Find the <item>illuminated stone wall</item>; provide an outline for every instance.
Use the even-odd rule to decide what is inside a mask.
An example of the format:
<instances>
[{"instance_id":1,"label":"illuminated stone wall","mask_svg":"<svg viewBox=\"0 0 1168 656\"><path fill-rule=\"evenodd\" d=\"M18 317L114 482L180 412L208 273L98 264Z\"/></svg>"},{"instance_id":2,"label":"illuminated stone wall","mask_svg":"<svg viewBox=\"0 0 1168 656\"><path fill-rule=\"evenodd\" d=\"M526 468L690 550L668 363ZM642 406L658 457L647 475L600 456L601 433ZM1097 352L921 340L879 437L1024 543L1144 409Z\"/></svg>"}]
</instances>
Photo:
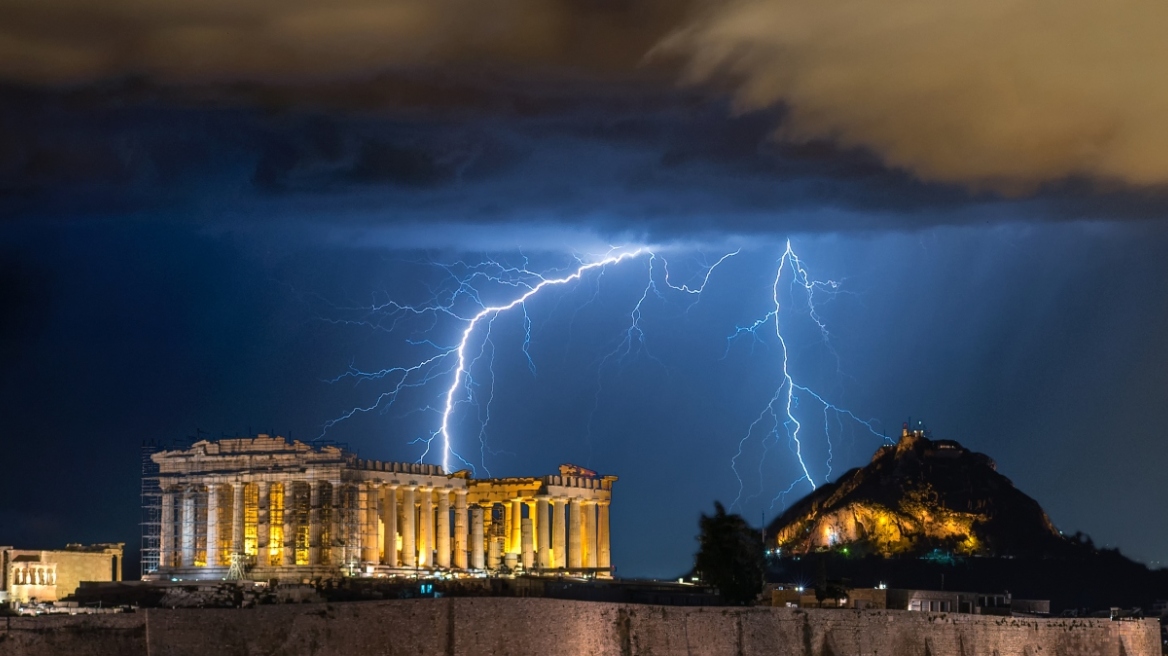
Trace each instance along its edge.
<instances>
[{"instance_id":1,"label":"illuminated stone wall","mask_svg":"<svg viewBox=\"0 0 1168 656\"><path fill-rule=\"evenodd\" d=\"M266 653L293 656L335 656L359 654L456 656L553 654L567 656L605 654L621 655L832 656L1025 656L1159 656L1159 628L1156 620L1027 619L900 611L813 610L768 608L666 607L539 599L493 598L460 598L274 606L243 610L152 610L121 616L14 618L0 621L0 652L8 656L46 656L50 654L192 656L213 653Z\"/></svg>"},{"instance_id":2,"label":"illuminated stone wall","mask_svg":"<svg viewBox=\"0 0 1168 656\"><path fill-rule=\"evenodd\" d=\"M64 550L25 550L6 547L0 548L3 553L0 562L4 563L3 575L0 579L2 589L8 592L10 600L26 603L33 599L41 602L56 601L73 593L82 581L103 582L121 580L123 544L101 544L92 546L70 545Z\"/></svg>"}]
</instances>

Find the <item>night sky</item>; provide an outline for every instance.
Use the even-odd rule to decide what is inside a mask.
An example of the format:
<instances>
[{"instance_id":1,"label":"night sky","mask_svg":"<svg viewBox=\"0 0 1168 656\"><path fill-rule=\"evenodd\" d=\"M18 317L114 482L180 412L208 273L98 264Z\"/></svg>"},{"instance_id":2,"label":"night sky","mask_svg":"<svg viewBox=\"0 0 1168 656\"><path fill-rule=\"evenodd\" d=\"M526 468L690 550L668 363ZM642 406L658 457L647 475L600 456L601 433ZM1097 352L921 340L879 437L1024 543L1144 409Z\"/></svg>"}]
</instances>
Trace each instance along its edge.
<instances>
[{"instance_id":1,"label":"night sky","mask_svg":"<svg viewBox=\"0 0 1168 656\"><path fill-rule=\"evenodd\" d=\"M821 483L865 462L909 418L987 455L1067 533L1079 530L1155 567L1168 561L1168 445L1168 82L1168 5L1160 1L856 1L509 0L472 4L442 0L193 2L14 0L0 5L0 544L53 549L67 542L138 541L139 448L142 443L263 433L342 442L365 458L441 463L441 409L452 381L466 318L606 256L642 249L641 255L586 272L577 283L544 287L524 304L477 325L466 343L470 377L450 418L451 447L483 476L545 475L566 461L620 476L612 509L613 559L619 575L675 577L691 565L698 515L719 499L757 524ZM796 389L797 445L783 421L783 343L791 379L865 424ZM814 281L813 305L790 267L774 282L788 242ZM778 424L765 411L778 392Z\"/></svg>"}]
</instances>

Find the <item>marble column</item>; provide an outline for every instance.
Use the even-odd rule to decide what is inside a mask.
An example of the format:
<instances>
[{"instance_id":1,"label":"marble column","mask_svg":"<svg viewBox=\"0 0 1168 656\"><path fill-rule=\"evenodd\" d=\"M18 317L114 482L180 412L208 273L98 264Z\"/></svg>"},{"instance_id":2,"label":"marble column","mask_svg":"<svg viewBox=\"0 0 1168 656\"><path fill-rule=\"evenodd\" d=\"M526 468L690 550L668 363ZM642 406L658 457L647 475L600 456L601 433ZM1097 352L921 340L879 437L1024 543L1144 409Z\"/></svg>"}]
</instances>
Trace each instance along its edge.
<instances>
[{"instance_id":1,"label":"marble column","mask_svg":"<svg viewBox=\"0 0 1168 656\"><path fill-rule=\"evenodd\" d=\"M321 559L322 515L321 482L313 479L310 483L309 530L309 565L321 565Z\"/></svg>"},{"instance_id":2,"label":"marble column","mask_svg":"<svg viewBox=\"0 0 1168 656\"><path fill-rule=\"evenodd\" d=\"M569 506L570 523L569 526L569 568L577 569L582 568L584 563L582 550L583 548L582 523L583 519L580 499L571 499Z\"/></svg>"},{"instance_id":3,"label":"marble column","mask_svg":"<svg viewBox=\"0 0 1168 656\"><path fill-rule=\"evenodd\" d=\"M345 535L345 510L341 509L343 488L340 481L329 481L327 486L333 490L332 496L329 500L328 511L328 564L337 567L344 565L346 556L345 549L347 542Z\"/></svg>"},{"instance_id":4,"label":"marble column","mask_svg":"<svg viewBox=\"0 0 1168 656\"><path fill-rule=\"evenodd\" d=\"M505 562L503 554L503 539L500 537L493 536L487 541L486 568L489 570L498 570Z\"/></svg>"},{"instance_id":5,"label":"marble column","mask_svg":"<svg viewBox=\"0 0 1168 656\"><path fill-rule=\"evenodd\" d=\"M369 537L372 547L372 564L380 564L382 560L382 540L384 536L384 529L381 524L381 502L383 494L384 482L378 481L369 483L370 488L369 497L370 505L368 509Z\"/></svg>"},{"instance_id":6,"label":"marble column","mask_svg":"<svg viewBox=\"0 0 1168 656\"><path fill-rule=\"evenodd\" d=\"M270 542L270 524L271 520L270 505L270 482L260 480L257 484L257 564L261 566L269 566L271 561Z\"/></svg>"},{"instance_id":7,"label":"marble column","mask_svg":"<svg viewBox=\"0 0 1168 656\"><path fill-rule=\"evenodd\" d=\"M567 565L567 553L565 541L566 528L565 517L567 499L555 498L548 500L552 505L552 552L553 558L552 567L564 569Z\"/></svg>"},{"instance_id":8,"label":"marble column","mask_svg":"<svg viewBox=\"0 0 1168 656\"><path fill-rule=\"evenodd\" d=\"M295 482L286 478L283 482L284 492L282 564L286 566L294 566L296 562L297 515L296 492Z\"/></svg>"},{"instance_id":9,"label":"marble column","mask_svg":"<svg viewBox=\"0 0 1168 656\"><path fill-rule=\"evenodd\" d=\"M175 523L174 492L168 488L161 493L161 526L159 538L159 568L165 568L174 567Z\"/></svg>"},{"instance_id":10,"label":"marble column","mask_svg":"<svg viewBox=\"0 0 1168 656\"><path fill-rule=\"evenodd\" d=\"M508 503L504 503L503 524L503 546L504 552L510 552L512 547L512 535L513 515L512 504Z\"/></svg>"},{"instance_id":11,"label":"marble column","mask_svg":"<svg viewBox=\"0 0 1168 656\"><path fill-rule=\"evenodd\" d=\"M390 567L398 567L397 535L397 519L398 515L397 504L397 485L386 485L383 489L382 510L384 555L383 562Z\"/></svg>"},{"instance_id":12,"label":"marble column","mask_svg":"<svg viewBox=\"0 0 1168 656\"><path fill-rule=\"evenodd\" d=\"M369 521L370 537L373 547L373 564L381 564L383 557L382 542L384 538L384 530L382 512L382 504L386 484L382 481L370 482L370 494Z\"/></svg>"},{"instance_id":13,"label":"marble column","mask_svg":"<svg viewBox=\"0 0 1168 656\"><path fill-rule=\"evenodd\" d=\"M483 520L484 510L482 506L476 504L470 508L471 538L471 554L470 567L476 570L480 570L484 569L485 564L484 560L485 556L484 551L484 522Z\"/></svg>"},{"instance_id":14,"label":"marble column","mask_svg":"<svg viewBox=\"0 0 1168 656\"><path fill-rule=\"evenodd\" d=\"M357 483L356 505L357 503L355 515L356 519L357 545L357 561L366 563L369 549L368 542L368 532L367 527L369 496L367 487L362 483Z\"/></svg>"},{"instance_id":15,"label":"marble column","mask_svg":"<svg viewBox=\"0 0 1168 656\"><path fill-rule=\"evenodd\" d=\"M595 502L589 500L582 503L582 509L584 517L584 533L583 540L584 546L583 551L585 567L593 569L597 567L597 555L596 506Z\"/></svg>"},{"instance_id":16,"label":"marble column","mask_svg":"<svg viewBox=\"0 0 1168 656\"><path fill-rule=\"evenodd\" d=\"M610 533L609 518L610 501L603 501L599 503L598 510L599 518L597 532L598 552L597 567L607 570L611 570Z\"/></svg>"},{"instance_id":17,"label":"marble column","mask_svg":"<svg viewBox=\"0 0 1168 656\"><path fill-rule=\"evenodd\" d=\"M181 566L189 567L194 566L196 541L195 491L189 487L183 492L181 523Z\"/></svg>"},{"instance_id":18,"label":"marble column","mask_svg":"<svg viewBox=\"0 0 1168 656\"><path fill-rule=\"evenodd\" d=\"M522 513L523 503L522 499L514 499L511 503L511 509L512 522L510 528L510 548L508 553L520 554L522 550L521 538L522 524Z\"/></svg>"},{"instance_id":19,"label":"marble column","mask_svg":"<svg viewBox=\"0 0 1168 656\"><path fill-rule=\"evenodd\" d=\"M407 567L413 567L417 566L416 531L416 525L415 486L404 486L403 490L402 513L402 566Z\"/></svg>"},{"instance_id":20,"label":"marble column","mask_svg":"<svg viewBox=\"0 0 1168 656\"><path fill-rule=\"evenodd\" d=\"M435 560L437 566L443 568L449 568L451 555L450 532L450 489L440 487L437 491L436 546L437 554Z\"/></svg>"},{"instance_id":21,"label":"marble column","mask_svg":"<svg viewBox=\"0 0 1168 656\"><path fill-rule=\"evenodd\" d=\"M335 480L330 482L331 490L329 564L336 567L345 565L348 554L344 552L348 542L348 538L345 532L345 516L343 506L343 486L341 481Z\"/></svg>"},{"instance_id":22,"label":"marble column","mask_svg":"<svg viewBox=\"0 0 1168 656\"><path fill-rule=\"evenodd\" d=\"M242 554L244 550L244 484L239 482L231 484L233 496L232 515L232 527L231 554Z\"/></svg>"},{"instance_id":23,"label":"marble column","mask_svg":"<svg viewBox=\"0 0 1168 656\"><path fill-rule=\"evenodd\" d=\"M536 510L535 515L537 519L536 525L538 554L537 565L539 568L544 569L552 567L551 557L551 544L549 540L548 503L547 496L539 496L536 501Z\"/></svg>"},{"instance_id":24,"label":"marble column","mask_svg":"<svg viewBox=\"0 0 1168 656\"><path fill-rule=\"evenodd\" d=\"M212 567L220 565L219 538L219 486L215 484L208 484L207 489L206 545L206 565Z\"/></svg>"},{"instance_id":25,"label":"marble column","mask_svg":"<svg viewBox=\"0 0 1168 656\"><path fill-rule=\"evenodd\" d=\"M467 558L467 490L456 490L454 517L454 566L459 569L467 569L468 565Z\"/></svg>"},{"instance_id":26,"label":"marble column","mask_svg":"<svg viewBox=\"0 0 1168 656\"><path fill-rule=\"evenodd\" d=\"M362 563L376 563L378 559L377 523L375 510L377 501L377 492L371 483L365 483L360 485L358 493L358 505L360 533L361 554L360 558Z\"/></svg>"},{"instance_id":27,"label":"marble column","mask_svg":"<svg viewBox=\"0 0 1168 656\"><path fill-rule=\"evenodd\" d=\"M522 565L525 570L530 570L534 564L534 549L533 520L530 516L522 519L520 523L521 527L521 535L520 539L521 549L521 559Z\"/></svg>"},{"instance_id":28,"label":"marble column","mask_svg":"<svg viewBox=\"0 0 1168 656\"><path fill-rule=\"evenodd\" d=\"M526 508L527 516L531 519L532 527L532 542L533 552L538 551L540 547L540 543L538 539L540 521L537 514L537 505L535 499L528 499L523 502Z\"/></svg>"},{"instance_id":29,"label":"marble column","mask_svg":"<svg viewBox=\"0 0 1168 656\"><path fill-rule=\"evenodd\" d=\"M419 486L420 508L418 523L418 549L419 553L418 564L422 567L433 567L434 534L433 488L428 486Z\"/></svg>"}]
</instances>

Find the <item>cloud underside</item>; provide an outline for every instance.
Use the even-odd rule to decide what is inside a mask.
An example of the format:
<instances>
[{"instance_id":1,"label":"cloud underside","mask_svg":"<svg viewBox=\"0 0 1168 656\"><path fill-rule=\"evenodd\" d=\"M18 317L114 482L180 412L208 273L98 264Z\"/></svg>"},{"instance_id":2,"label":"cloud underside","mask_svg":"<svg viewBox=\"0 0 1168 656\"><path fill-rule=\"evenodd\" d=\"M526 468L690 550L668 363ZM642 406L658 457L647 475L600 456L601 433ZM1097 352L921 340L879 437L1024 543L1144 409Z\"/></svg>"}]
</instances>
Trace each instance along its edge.
<instances>
[{"instance_id":1,"label":"cloud underside","mask_svg":"<svg viewBox=\"0 0 1168 656\"><path fill-rule=\"evenodd\" d=\"M1161 216L1168 175L1168 86L1161 81L1168 61L1168 4L1145 0L1103 6L1086 0L1023 2L971 0L940 4L917 0L798 2L791 0L734 0L712 3L665 0L508 0L476 4L444 0L191 2L13 0L0 13L0 192L6 196L3 216L158 213L194 217L245 213L383 222L640 222L646 231L825 229L928 225L996 219Z\"/></svg>"},{"instance_id":2,"label":"cloud underside","mask_svg":"<svg viewBox=\"0 0 1168 656\"><path fill-rule=\"evenodd\" d=\"M792 141L829 138L844 146L863 146L879 153L887 164L909 170L924 178L1021 193L1049 181L1081 176L1136 185L1163 185L1168 177L1168 86L1162 79L1168 67L1168 4L1147 0L1100 3L1089 0L965 0L943 3L922 0L801 2L794 0L738 0L709 11L703 20L670 37L660 48L686 56L688 78L703 81L726 75L735 80L734 97L743 110L782 104L791 109L777 135Z\"/></svg>"}]
</instances>

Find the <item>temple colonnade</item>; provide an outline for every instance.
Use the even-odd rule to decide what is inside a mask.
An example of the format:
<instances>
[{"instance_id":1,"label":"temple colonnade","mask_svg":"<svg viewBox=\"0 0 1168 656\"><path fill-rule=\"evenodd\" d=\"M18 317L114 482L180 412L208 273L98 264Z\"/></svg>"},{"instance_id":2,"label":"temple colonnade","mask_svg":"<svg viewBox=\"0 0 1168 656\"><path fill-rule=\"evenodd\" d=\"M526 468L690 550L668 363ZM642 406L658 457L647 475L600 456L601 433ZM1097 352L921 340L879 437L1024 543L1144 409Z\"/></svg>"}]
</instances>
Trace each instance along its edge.
<instances>
[{"instance_id":1,"label":"temple colonnade","mask_svg":"<svg viewBox=\"0 0 1168 656\"><path fill-rule=\"evenodd\" d=\"M531 478L473 479L465 472L447 475L438 466L361 460L339 450L313 449L263 436L252 440L228 440L200 443L189 452L165 452L156 460L163 464L159 565L162 570L229 567L236 558L251 568L326 567L350 575L390 574L404 570L526 571L531 572L576 571L606 574L611 571L609 511L613 476L602 477L568 464L557 475ZM271 452L286 462L267 467L255 466L258 455ZM208 450L227 461L208 467Z\"/></svg>"}]
</instances>

